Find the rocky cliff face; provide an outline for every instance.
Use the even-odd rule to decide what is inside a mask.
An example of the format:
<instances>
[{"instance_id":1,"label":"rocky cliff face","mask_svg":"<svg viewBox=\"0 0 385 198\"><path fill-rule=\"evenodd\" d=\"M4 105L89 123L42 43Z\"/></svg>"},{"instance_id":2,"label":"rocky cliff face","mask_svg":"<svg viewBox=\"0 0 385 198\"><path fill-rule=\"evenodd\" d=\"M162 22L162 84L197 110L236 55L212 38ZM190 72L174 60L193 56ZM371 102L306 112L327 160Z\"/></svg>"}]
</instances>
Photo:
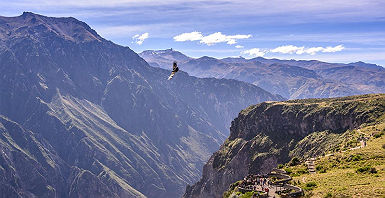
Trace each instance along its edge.
<instances>
[{"instance_id":1,"label":"rocky cliff face","mask_svg":"<svg viewBox=\"0 0 385 198\"><path fill-rule=\"evenodd\" d=\"M360 125L375 122L385 115L385 94L379 94L377 95L367 95L328 99L318 99L296 100L281 102L265 102L257 105L251 106L241 112L238 116L232 123L229 137L217 152L212 155L208 162L204 167L202 179L194 185L187 187L184 197L222 197L222 194L228 187L232 183L243 178L246 174L266 173L279 164L288 162L293 156L301 158L318 155L322 154L322 150L326 151L329 146L323 143L327 143L333 144L337 139L328 139L327 136L336 136L341 135L347 130L359 127ZM317 139L316 143L311 145L309 139Z\"/></svg>"},{"instance_id":2,"label":"rocky cliff face","mask_svg":"<svg viewBox=\"0 0 385 198\"><path fill-rule=\"evenodd\" d=\"M12 197L174 197L181 196L186 184L198 180L203 164L225 139L230 122L241 109L257 101L278 100L283 98L271 94L256 86L233 80L199 79L182 72L178 73L172 81L166 81L170 71L151 67L131 49L117 45L102 38L86 24L73 18L53 18L30 13L25 13L17 17L0 17L0 113L1 117L0 166L0 194Z\"/></svg>"}]
</instances>

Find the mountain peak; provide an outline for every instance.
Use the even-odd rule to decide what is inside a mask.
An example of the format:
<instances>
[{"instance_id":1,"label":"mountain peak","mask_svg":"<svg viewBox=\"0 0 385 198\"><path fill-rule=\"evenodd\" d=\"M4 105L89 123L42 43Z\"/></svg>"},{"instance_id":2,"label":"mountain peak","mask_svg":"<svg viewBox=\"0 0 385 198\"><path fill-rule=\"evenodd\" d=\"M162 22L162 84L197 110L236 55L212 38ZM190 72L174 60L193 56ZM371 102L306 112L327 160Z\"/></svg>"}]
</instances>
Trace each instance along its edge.
<instances>
[{"instance_id":1,"label":"mountain peak","mask_svg":"<svg viewBox=\"0 0 385 198\"><path fill-rule=\"evenodd\" d=\"M91 29L87 24L72 17L49 17L41 15L31 12L23 12L23 14L19 16L13 17L6 17L0 16L0 38L5 41L16 38L25 38L40 39L44 37L51 36L56 36L63 39L72 41L77 42L102 41L103 39L97 34L95 30Z\"/></svg>"},{"instance_id":2,"label":"mountain peak","mask_svg":"<svg viewBox=\"0 0 385 198\"><path fill-rule=\"evenodd\" d=\"M218 59L208 56L203 56L197 59L204 60L216 60Z\"/></svg>"},{"instance_id":3,"label":"mountain peak","mask_svg":"<svg viewBox=\"0 0 385 198\"><path fill-rule=\"evenodd\" d=\"M366 63L362 61L358 61L358 62L349 63L348 65L357 66L363 68L361 67L365 68L378 69L383 69L383 67L375 64L367 63Z\"/></svg>"},{"instance_id":4,"label":"mountain peak","mask_svg":"<svg viewBox=\"0 0 385 198\"><path fill-rule=\"evenodd\" d=\"M28 16L41 16L41 15L36 14L32 12L24 11L22 15L20 15L25 17Z\"/></svg>"}]
</instances>

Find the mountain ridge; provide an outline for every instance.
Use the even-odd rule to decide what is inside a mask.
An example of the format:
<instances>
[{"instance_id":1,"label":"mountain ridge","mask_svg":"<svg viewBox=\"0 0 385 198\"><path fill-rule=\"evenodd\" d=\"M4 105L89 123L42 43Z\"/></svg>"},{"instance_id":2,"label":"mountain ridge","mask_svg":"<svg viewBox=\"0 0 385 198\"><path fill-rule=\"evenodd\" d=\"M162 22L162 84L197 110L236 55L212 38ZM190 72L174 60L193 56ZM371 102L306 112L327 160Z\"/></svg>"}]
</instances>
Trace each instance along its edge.
<instances>
[{"instance_id":1,"label":"mountain ridge","mask_svg":"<svg viewBox=\"0 0 385 198\"><path fill-rule=\"evenodd\" d=\"M138 54L148 61L150 65L163 68L169 68L171 62L175 60L179 62L180 68L191 75L201 77L210 77L231 79L235 79L256 85L272 93L281 95L287 98L293 99L302 98L319 98L338 97L351 95L375 93L381 93L385 92L385 68L377 65L360 62L344 64L340 63L330 63L314 60L290 60L268 59L261 57L246 59L242 57L217 59L212 57L204 57L179 60L178 57L169 55L167 52L178 53L174 50L169 50L155 56L151 54L158 52L156 51L148 51ZM315 73L309 76L309 72Z\"/></svg>"},{"instance_id":2,"label":"mountain ridge","mask_svg":"<svg viewBox=\"0 0 385 198\"><path fill-rule=\"evenodd\" d=\"M30 12L23 12L23 14L19 16L13 17L4 17L0 16L0 20L2 24L7 24L7 29L1 29L1 33L0 36L5 37L4 33L11 37L16 37L22 35L26 35L25 31L27 27L34 27L37 31L27 33L31 38L35 36L32 34L36 34L43 30L48 32L53 33L63 38L76 42L92 41L95 40L100 41L104 39L99 35L89 26L87 24L72 17L49 17L37 14Z\"/></svg>"}]
</instances>

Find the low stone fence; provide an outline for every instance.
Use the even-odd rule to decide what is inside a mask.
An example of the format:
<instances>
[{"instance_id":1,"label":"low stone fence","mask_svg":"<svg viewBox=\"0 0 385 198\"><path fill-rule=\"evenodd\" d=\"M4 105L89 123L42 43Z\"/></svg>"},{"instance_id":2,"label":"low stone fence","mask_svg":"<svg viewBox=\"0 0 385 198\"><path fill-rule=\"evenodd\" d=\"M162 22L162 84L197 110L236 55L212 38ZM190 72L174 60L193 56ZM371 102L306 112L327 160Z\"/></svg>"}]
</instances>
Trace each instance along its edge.
<instances>
[{"instance_id":1,"label":"low stone fence","mask_svg":"<svg viewBox=\"0 0 385 198\"><path fill-rule=\"evenodd\" d=\"M251 186L244 187L246 188L238 187L237 187L239 192L243 193L243 194L245 193L254 191L258 193L257 197L260 198L268 198L268 193L261 191L257 191L253 190L253 186L249 185Z\"/></svg>"},{"instance_id":2,"label":"low stone fence","mask_svg":"<svg viewBox=\"0 0 385 198\"><path fill-rule=\"evenodd\" d=\"M286 171L278 169L273 169L268 175L268 177L276 177L278 180L271 183L271 184L284 189L283 192L284 193L276 192L276 193L281 195L281 197L300 197L304 195L302 188L288 184L287 183L293 179L288 175L287 175ZM287 193L285 193L285 191L290 191Z\"/></svg>"}]
</instances>

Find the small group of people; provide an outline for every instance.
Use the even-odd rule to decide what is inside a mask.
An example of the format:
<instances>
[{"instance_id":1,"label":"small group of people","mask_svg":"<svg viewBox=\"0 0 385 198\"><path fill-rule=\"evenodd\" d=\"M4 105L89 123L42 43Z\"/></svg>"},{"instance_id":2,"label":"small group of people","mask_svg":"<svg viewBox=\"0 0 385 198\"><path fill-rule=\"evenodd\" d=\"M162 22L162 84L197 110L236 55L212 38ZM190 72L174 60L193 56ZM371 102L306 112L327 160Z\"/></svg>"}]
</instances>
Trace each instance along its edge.
<instances>
[{"instance_id":1,"label":"small group of people","mask_svg":"<svg viewBox=\"0 0 385 198\"><path fill-rule=\"evenodd\" d=\"M256 184L254 185L266 186L264 185L270 184L269 180L267 178L263 177L257 177L254 183Z\"/></svg>"},{"instance_id":2,"label":"small group of people","mask_svg":"<svg viewBox=\"0 0 385 198\"><path fill-rule=\"evenodd\" d=\"M257 191L263 191L269 193L269 188L271 183L267 177L266 175L249 175L245 177L244 178L239 184L239 187L244 188L250 188L252 185L252 189L250 190Z\"/></svg>"}]
</instances>

